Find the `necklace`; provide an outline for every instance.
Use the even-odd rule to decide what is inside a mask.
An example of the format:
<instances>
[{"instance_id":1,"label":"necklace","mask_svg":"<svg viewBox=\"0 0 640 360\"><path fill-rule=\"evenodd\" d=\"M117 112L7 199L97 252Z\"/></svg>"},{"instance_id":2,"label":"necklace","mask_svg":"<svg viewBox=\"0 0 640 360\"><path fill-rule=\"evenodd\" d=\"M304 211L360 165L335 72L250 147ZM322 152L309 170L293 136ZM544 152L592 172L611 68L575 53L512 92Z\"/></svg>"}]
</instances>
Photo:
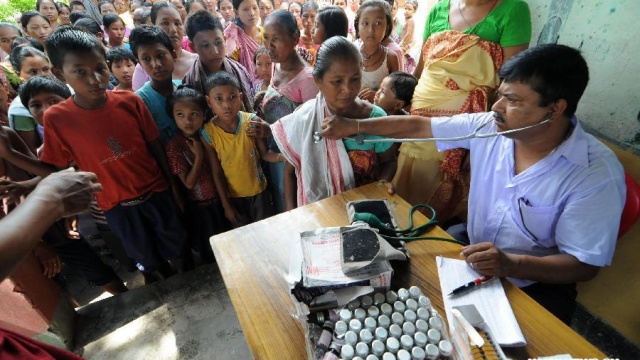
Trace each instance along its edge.
<instances>
[{"instance_id":1,"label":"necklace","mask_svg":"<svg viewBox=\"0 0 640 360\"><path fill-rule=\"evenodd\" d=\"M458 0L457 2L457 6L460 14L463 20L469 29L470 28L473 26L466 20L460 5L462 1L463 0ZM494 0L490 9L487 14L488 17L488 15L494 8L497 2L497 0ZM482 21L481 19L480 23Z\"/></svg>"},{"instance_id":2,"label":"necklace","mask_svg":"<svg viewBox=\"0 0 640 360\"><path fill-rule=\"evenodd\" d=\"M363 51L362 46L360 47L360 51L362 55L364 60L367 61L373 56L375 55L381 50L382 46L381 43L376 50L376 51L369 55L365 55L367 54Z\"/></svg>"},{"instance_id":3,"label":"necklace","mask_svg":"<svg viewBox=\"0 0 640 360\"><path fill-rule=\"evenodd\" d=\"M383 55L378 58L378 59L371 64L367 65L364 64L364 60L362 63L362 70L365 71L366 71L367 68L371 68L378 65L380 63L381 63L386 56L386 51L381 54ZM380 46L376 52L365 59L365 61L367 60L377 53L382 47L382 45L380 45Z\"/></svg>"}]
</instances>

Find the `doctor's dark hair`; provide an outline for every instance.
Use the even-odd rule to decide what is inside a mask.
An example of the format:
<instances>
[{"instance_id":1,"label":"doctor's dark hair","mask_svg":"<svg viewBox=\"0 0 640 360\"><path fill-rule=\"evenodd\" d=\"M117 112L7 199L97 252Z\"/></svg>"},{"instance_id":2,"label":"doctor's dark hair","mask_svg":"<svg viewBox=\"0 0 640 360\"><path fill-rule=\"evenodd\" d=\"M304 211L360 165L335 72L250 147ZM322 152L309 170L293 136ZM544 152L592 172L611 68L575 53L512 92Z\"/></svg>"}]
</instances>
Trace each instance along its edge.
<instances>
[{"instance_id":1,"label":"doctor's dark hair","mask_svg":"<svg viewBox=\"0 0 640 360\"><path fill-rule=\"evenodd\" d=\"M210 13L206 10L199 10L189 16L186 21L185 27L185 31L189 40L189 41L193 42L195 37L197 33L202 31L219 30L222 32L224 31L223 27L219 19Z\"/></svg>"},{"instance_id":2,"label":"doctor's dark hair","mask_svg":"<svg viewBox=\"0 0 640 360\"><path fill-rule=\"evenodd\" d=\"M35 76L31 78L19 88L19 97L24 106L28 108L28 104L31 98L42 93L48 93L57 95L65 99L71 98L71 92L67 85L55 77L53 76Z\"/></svg>"},{"instance_id":3,"label":"doctor's dark hair","mask_svg":"<svg viewBox=\"0 0 640 360\"><path fill-rule=\"evenodd\" d=\"M328 39L323 42L317 53L313 72L313 76L318 79L322 79L326 72L335 61L344 61L358 63L358 64L362 62L359 50L355 46L355 45L344 37L336 36ZM357 68L361 68L360 64Z\"/></svg>"},{"instance_id":4,"label":"doctor's dark hair","mask_svg":"<svg viewBox=\"0 0 640 360\"><path fill-rule=\"evenodd\" d=\"M63 66L65 56L70 53L79 54L77 53L88 54L96 50L102 57L106 59L105 49L96 36L72 26L61 26L52 33L47 39L45 43L46 50L53 67L57 69L61 70Z\"/></svg>"},{"instance_id":5,"label":"doctor's dark hair","mask_svg":"<svg viewBox=\"0 0 640 360\"><path fill-rule=\"evenodd\" d=\"M385 36L384 34L383 40L387 38L391 34L393 26L393 20L391 16L391 7L387 1L381 0L366 0L360 7L357 12L355 17L354 24L356 39L360 38L358 29L359 25L359 21L363 11L370 7L379 7L385 13L386 23Z\"/></svg>"},{"instance_id":6,"label":"doctor's dark hair","mask_svg":"<svg viewBox=\"0 0 640 360\"><path fill-rule=\"evenodd\" d=\"M138 50L139 46L143 46L155 44L159 44L167 48L171 52L175 51L171 40L167 34L159 27L151 25L142 25L133 29L129 37L129 42L131 50L135 57L138 58Z\"/></svg>"},{"instance_id":7,"label":"doctor's dark hair","mask_svg":"<svg viewBox=\"0 0 640 360\"><path fill-rule=\"evenodd\" d=\"M300 35L300 29L298 28L296 19L293 14L286 10L276 10L267 16L265 20L265 24L269 22L274 22L280 25L291 38L295 40L295 37Z\"/></svg>"},{"instance_id":8,"label":"doctor's dark hair","mask_svg":"<svg viewBox=\"0 0 640 360\"><path fill-rule=\"evenodd\" d=\"M205 86L205 94L209 94L212 89L218 86L230 85L234 87L239 91L242 92L240 85L236 77L225 71L218 71L218 72L209 76L206 81Z\"/></svg>"},{"instance_id":9,"label":"doctor's dark hair","mask_svg":"<svg viewBox=\"0 0 640 360\"><path fill-rule=\"evenodd\" d=\"M90 14L86 11L82 10L72 10L69 16L70 23L75 25L75 23L79 20L83 18L90 18L92 19Z\"/></svg>"},{"instance_id":10,"label":"doctor's dark hair","mask_svg":"<svg viewBox=\"0 0 640 360\"><path fill-rule=\"evenodd\" d=\"M508 60L499 71L500 80L509 83L518 82L529 85L535 91L540 94L541 99L539 105L546 106L560 99L566 100L567 106L563 115L570 117L574 115L579 101L585 90L589 80L589 74L588 65L579 50L564 45L552 44L544 44L522 51Z\"/></svg>"}]
</instances>

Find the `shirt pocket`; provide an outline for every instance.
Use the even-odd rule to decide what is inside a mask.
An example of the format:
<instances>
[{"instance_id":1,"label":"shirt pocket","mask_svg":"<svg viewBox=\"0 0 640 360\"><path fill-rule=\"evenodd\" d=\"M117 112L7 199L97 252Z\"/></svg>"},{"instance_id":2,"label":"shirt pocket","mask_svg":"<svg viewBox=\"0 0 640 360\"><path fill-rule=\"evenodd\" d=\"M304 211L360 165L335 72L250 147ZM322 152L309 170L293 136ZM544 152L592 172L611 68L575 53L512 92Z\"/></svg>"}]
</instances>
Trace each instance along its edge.
<instances>
[{"instance_id":1,"label":"shirt pocket","mask_svg":"<svg viewBox=\"0 0 640 360\"><path fill-rule=\"evenodd\" d=\"M521 216L520 221L523 226L524 233L540 246L547 248L556 247L555 234L556 225L559 214L559 208L555 206L541 207L536 207L529 205L521 204L520 209Z\"/></svg>"}]
</instances>

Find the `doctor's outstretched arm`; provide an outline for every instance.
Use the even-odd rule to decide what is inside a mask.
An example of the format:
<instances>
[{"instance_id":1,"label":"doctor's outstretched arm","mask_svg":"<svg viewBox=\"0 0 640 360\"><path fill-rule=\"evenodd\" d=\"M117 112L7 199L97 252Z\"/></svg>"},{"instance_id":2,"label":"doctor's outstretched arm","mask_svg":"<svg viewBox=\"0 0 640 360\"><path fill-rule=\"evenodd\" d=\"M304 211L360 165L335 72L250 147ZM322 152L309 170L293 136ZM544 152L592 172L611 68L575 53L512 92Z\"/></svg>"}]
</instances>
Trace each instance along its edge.
<instances>
[{"instance_id":1,"label":"doctor's outstretched arm","mask_svg":"<svg viewBox=\"0 0 640 360\"><path fill-rule=\"evenodd\" d=\"M322 125L322 136L331 139L339 139L358 134L367 134L378 135L393 138L432 138L431 118L412 115L388 116L369 119L350 119L335 115L325 119Z\"/></svg>"}]
</instances>

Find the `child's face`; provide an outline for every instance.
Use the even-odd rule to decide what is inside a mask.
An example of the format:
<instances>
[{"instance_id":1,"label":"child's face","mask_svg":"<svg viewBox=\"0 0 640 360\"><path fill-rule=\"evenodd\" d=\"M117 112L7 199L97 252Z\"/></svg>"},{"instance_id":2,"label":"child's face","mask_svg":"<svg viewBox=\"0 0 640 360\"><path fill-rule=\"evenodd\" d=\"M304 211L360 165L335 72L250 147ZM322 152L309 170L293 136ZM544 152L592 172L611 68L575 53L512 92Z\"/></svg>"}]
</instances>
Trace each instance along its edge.
<instances>
[{"instance_id":1,"label":"child's face","mask_svg":"<svg viewBox=\"0 0 640 360\"><path fill-rule=\"evenodd\" d=\"M212 30L200 31L196 33L192 43L192 47L199 56L201 62L207 71L212 72L220 69L224 60L225 54L225 39L222 31L218 29Z\"/></svg>"},{"instance_id":2,"label":"child's face","mask_svg":"<svg viewBox=\"0 0 640 360\"><path fill-rule=\"evenodd\" d=\"M390 77L385 77L382 82L378 90L375 95L374 100L374 104L382 108L385 112L392 113L399 109L398 108L400 100L396 99L395 95L392 89L392 81Z\"/></svg>"},{"instance_id":3,"label":"child's face","mask_svg":"<svg viewBox=\"0 0 640 360\"><path fill-rule=\"evenodd\" d=\"M381 7L377 6L369 6L363 10L359 19L358 29L360 37L365 44L380 44L382 41L386 32L387 24L385 13Z\"/></svg>"},{"instance_id":4,"label":"child's face","mask_svg":"<svg viewBox=\"0 0 640 360\"><path fill-rule=\"evenodd\" d=\"M238 7L238 11L237 15L241 22L246 26L252 27L257 25L260 18L259 15L259 8L256 0L243 0Z\"/></svg>"},{"instance_id":5,"label":"child's face","mask_svg":"<svg viewBox=\"0 0 640 360\"><path fill-rule=\"evenodd\" d=\"M109 42L112 44L117 45L121 44L124 38L125 34L125 27L123 23L119 21L117 21L113 23L107 28L107 32L109 37Z\"/></svg>"},{"instance_id":6,"label":"child's face","mask_svg":"<svg viewBox=\"0 0 640 360\"><path fill-rule=\"evenodd\" d=\"M28 81L31 77L40 75L43 76L48 76L52 75L51 70L51 66L48 60L40 56L28 56L22 61L19 76L20 79L24 82Z\"/></svg>"},{"instance_id":7,"label":"child's face","mask_svg":"<svg viewBox=\"0 0 640 360\"><path fill-rule=\"evenodd\" d=\"M11 54L11 44L19 35L18 31L14 28L10 26L5 26L0 29L0 46L6 54Z\"/></svg>"},{"instance_id":8,"label":"child's face","mask_svg":"<svg viewBox=\"0 0 640 360\"><path fill-rule=\"evenodd\" d=\"M238 114L242 107L242 94L234 85L222 85L212 88L207 97L207 102L217 116L224 121L232 121L237 118Z\"/></svg>"},{"instance_id":9,"label":"child's face","mask_svg":"<svg viewBox=\"0 0 640 360\"><path fill-rule=\"evenodd\" d=\"M272 76L272 64L271 57L266 53L260 53L256 58L256 70L258 77L266 81L270 80Z\"/></svg>"},{"instance_id":10,"label":"child's face","mask_svg":"<svg viewBox=\"0 0 640 360\"><path fill-rule=\"evenodd\" d=\"M177 126L186 137L193 137L198 134L199 131L202 127L204 119L204 110L192 101L186 99L175 101L173 108L173 116Z\"/></svg>"},{"instance_id":11,"label":"child's face","mask_svg":"<svg viewBox=\"0 0 640 360\"><path fill-rule=\"evenodd\" d=\"M316 17L315 25L313 29L312 37L314 44L319 45L323 43L326 37L326 33L324 27L324 25Z\"/></svg>"},{"instance_id":12,"label":"child's face","mask_svg":"<svg viewBox=\"0 0 640 360\"><path fill-rule=\"evenodd\" d=\"M412 4L407 3L404 7L404 14L406 19L411 19L415 13L416 10Z\"/></svg>"},{"instance_id":13,"label":"child's face","mask_svg":"<svg viewBox=\"0 0 640 360\"><path fill-rule=\"evenodd\" d=\"M104 54L95 49L88 53L70 52L65 55L60 75L75 91L74 101L81 106L92 107L97 107L101 106L106 98L106 90L109 83L110 72L108 68Z\"/></svg>"},{"instance_id":14,"label":"child's face","mask_svg":"<svg viewBox=\"0 0 640 360\"><path fill-rule=\"evenodd\" d=\"M111 66L111 72L118 82L124 85L130 85L132 82L132 76L135 69L135 63L129 59L125 59L113 63Z\"/></svg>"},{"instance_id":15,"label":"child's face","mask_svg":"<svg viewBox=\"0 0 640 360\"><path fill-rule=\"evenodd\" d=\"M28 110L34 119L38 124L43 125L43 117L46 110L54 105L58 104L66 100L66 99L56 94L51 93L47 92L43 92L32 96L27 105Z\"/></svg>"},{"instance_id":16,"label":"child's face","mask_svg":"<svg viewBox=\"0 0 640 360\"><path fill-rule=\"evenodd\" d=\"M170 81L172 78L172 74L174 67L174 61L176 57L175 52L170 51L167 47L159 43L153 43L155 44L143 45L138 46L138 59L139 63L145 72L155 81Z\"/></svg>"}]
</instances>

